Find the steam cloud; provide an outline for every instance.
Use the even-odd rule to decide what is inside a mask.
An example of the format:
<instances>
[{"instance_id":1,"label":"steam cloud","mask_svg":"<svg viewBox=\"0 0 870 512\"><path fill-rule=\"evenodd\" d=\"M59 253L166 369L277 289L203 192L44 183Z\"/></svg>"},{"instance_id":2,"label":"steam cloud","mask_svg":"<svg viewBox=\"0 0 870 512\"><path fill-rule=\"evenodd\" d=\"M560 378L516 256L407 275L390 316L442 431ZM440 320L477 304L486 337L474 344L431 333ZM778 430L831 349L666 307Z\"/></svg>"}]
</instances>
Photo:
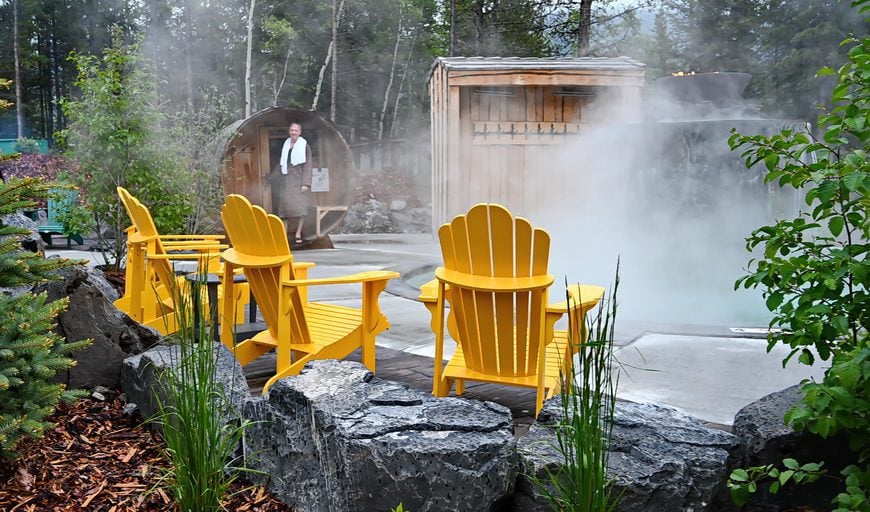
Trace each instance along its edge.
<instances>
[{"instance_id":1,"label":"steam cloud","mask_svg":"<svg viewBox=\"0 0 870 512\"><path fill-rule=\"evenodd\" d=\"M738 152L731 153L726 142L732 125L747 134L773 131L785 122L772 120L694 120L682 122L652 122L606 125L582 136L572 144L553 148L552 158L535 170L551 186L553 199L543 211L525 213L538 225L545 226L552 235L551 271L561 282L611 285L618 257L620 261L620 318L645 322L734 326L766 326L770 319L759 290L734 290L734 281L742 275L751 255L745 250L745 239L753 229L792 212L795 198L764 184L759 170L746 170ZM598 99L596 118L603 119L614 105L605 95Z\"/></svg>"}]
</instances>

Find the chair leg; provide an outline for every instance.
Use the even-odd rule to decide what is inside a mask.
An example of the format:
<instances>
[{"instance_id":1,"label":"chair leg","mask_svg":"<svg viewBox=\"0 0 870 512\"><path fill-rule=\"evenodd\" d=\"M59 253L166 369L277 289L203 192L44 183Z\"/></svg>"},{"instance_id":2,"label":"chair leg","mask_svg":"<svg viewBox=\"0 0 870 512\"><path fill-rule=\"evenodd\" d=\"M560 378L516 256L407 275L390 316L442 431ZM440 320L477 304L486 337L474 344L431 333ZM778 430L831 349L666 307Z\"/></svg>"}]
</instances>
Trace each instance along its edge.
<instances>
[{"instance_id":1,"label":"chair leg","mask_svg":"<svg viewBox=\"0 0 870 512\"><path fill-rule=\"evenodd\" d=\"M455 393L458 397L459 396L463 395L465 391L465 383L464 379L457 379L455 382Z\"/></svg>"},{"instance_id":2,"label":"chair leg","mask_svg":"<svg viewBox=\"0 0 870 512\"><path fill-rule=\"evenodd\" d=\"M297 375L308 362L314 359L314 355L308 354L304 356L294 360L294 362L288 367L283 370L278 372L265 383L263 390L263 394L265 394L271 386L281 379L288 376Z\"/></svg>"},{"instance_id":3,"label":"chair leg","mask_svg":"<svg viewBox=\"0 0 870 512\"><path fill-rule=\"evenodd\" d=\"M376 358L375 337L370 335L364 334L361 346L361 350L362 362L372 373L376 373Z\"/></svg>"},{"instance_id":4,"label":"chair leg","mask_svg":"<svg viewBox=\"0 0 870 512\"><path fill-rule=\"evenodd\" d=\"M440 397L447 397L454 383L454 379L446 377L441 377L435 384L435 388L433 391L433 395Z\"/></svg>"}]
</instances>

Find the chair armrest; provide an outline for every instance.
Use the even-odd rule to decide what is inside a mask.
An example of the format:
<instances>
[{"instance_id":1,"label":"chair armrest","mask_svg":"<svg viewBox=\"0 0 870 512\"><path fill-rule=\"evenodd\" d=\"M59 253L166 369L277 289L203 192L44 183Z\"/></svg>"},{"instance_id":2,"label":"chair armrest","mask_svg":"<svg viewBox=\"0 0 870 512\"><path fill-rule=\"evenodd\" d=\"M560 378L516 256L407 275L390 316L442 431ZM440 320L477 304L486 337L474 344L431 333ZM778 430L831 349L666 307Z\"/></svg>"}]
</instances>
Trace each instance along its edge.
<instances>
[{"instance_id":1,"label":"chair armrest","mask_svg":"<svg viewBox=\"0 0 870 512\"><path fill-rule=\"evenodd\" d=\"M228 244L221 244L221 241L217 240L195 240L173 241L165 241L161 240L161 244L166 248L173 248L178 247L193 246L212 247L216 245L223 245L224 247L228 247Z\"/></svg>"},{"instance_id":2,"label":"chair armrest","mask_svg":"<svg viewBox=\"0 0 870 512\"><path fill-rule=\"evenodd\" d=\"M292 259L292 255L268 256L254 256L240 253L231 248L226 250L222 254L222 258L233 265L240 267L260 268L278 266Z\"/></svg>"},{"instance_id":3,"label":"chair armrest","mask_svg":"<svg viewBox=\"0 0 870 512\"><path fill-rule=\"evenodd\" d=\"M493 277L470 274L439 267L435 271L436 278L448 284L470 289L482 291L502 292L525 291L547 288L554 282L554 277L550 275L522 277Z\"/></svg>"},{"instance_id":4,"label":"chair armrest","mask_svg":"<svg viewBox=\"0 0 870 512\"><path fill-rule=\"evenodd\" d=\"M425 303L434 303L437 301L438 289L438 282L437 278L431 280L424 284L420 286L420 293L418 297L418 301Z\"/></svg>"},{"instance_id":5,"label":"chair armrest","mask_svg":"<svg viewBox=\"0 0 870 512\"><path fill-rule=\"evenodd\" d=\"M295 286L293 287L338 284L363 283L366 282L387 280L399 277L399 273L391 271L368 271L355 274L330 278L302 279L282 281L282 286Z\"/></svg>"},{"instance_id":6,"label":"chair armrest","mask_svg":"<svg viewBox=\"0 0 870 512\"><path fill-rule=\"evenodd\" d=\"M605 291L604 287L593 285L584 285L577 284L566 287L572 304L575 308L579 306L584 309L589 309L597 305L603 297Z\"/></svg>"},{"instance_id":7,"label":"chair armrest","mask_svg":"<svg viewBox=\"0 0 870 512\"><path fill-rule=\"evenodd\" d=\"M571 303L574 308L590 309L598 304L602 298L604 293L604 288L596 285L571 285L567 287L567 292L571 298ZM568 310L568 300L564 300L556 303L552 303L547 306L547 313L558 313L565 314Z\"/></svg>"},{"instance_id":8,"label":"chair armrest","mask_svg":"<svg viewBox=\"0 0 870 512\"><path fill-rule=\"evenodd\" d=\"M204 244L192 243L164 244L163 247L165 251L192 251L209 252L222 251L228 248L230 245L217 243L208 243Z\"/></svg>"},{"instance_id":9,"label":"chair armrest","mask_svg":"<svg viewBox=\"0 0 870 512\"><path fill-rule=\"evenodd\" d=\"M133 228L133 230L131 233L131 228L127 228L128 234L127 243L138 244L146 243L159 238L159 237L155 235L145 236L140 233Z\"/></svg>"},{"instance_id":10,"label":"chair armrest","mask_svg":"<svg viewBox=\"0 0 870 512\"><path fill-rule=\"evenodd\" d=\"M181 240L186 240L215 241L222 240L226 238L224 235L174 235L170 234L168 235L160 235L159 237L162 241Z\"/></svg>"},{"instance_id":11,"label":"chair armrest","mask_svg":"<svg viewBox=\"0 0 870 512\"><path fill-rule=\"evenodd\" d=\"M312 262L295 262L294 260L293 264L293 268L296 269L305 269L312 268L316 266L316 263Z\"/></svg>"},{"instance_id":12,"label":"chair armrest","mask_svg":"<svg viewBox=\"0 0 870 512\"><path fill-rule=\"evenodd\" d=\"M207 251L195 253L185 253L181 254L177 253L155 254L146 254L146 259L163 260L198 260L207 257L208 259L212 259L220 257L220 253L208 250ZM227 246L219 247L215 246L216 249L225 249Z\"/></svg>"}]
</instances>

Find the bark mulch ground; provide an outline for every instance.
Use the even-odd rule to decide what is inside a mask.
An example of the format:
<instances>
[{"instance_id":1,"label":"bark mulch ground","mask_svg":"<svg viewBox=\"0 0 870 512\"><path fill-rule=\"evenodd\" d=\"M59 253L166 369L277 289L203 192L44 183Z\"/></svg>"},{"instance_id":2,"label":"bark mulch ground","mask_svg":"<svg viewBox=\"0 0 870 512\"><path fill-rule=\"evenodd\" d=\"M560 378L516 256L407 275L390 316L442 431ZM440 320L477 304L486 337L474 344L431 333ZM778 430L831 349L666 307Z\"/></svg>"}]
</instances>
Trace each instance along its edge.
<instances>
[{"instance_id":1,"label":"bark mulch ground","mask_svg":"<svg viewBox=\"0 0 870 512\"><path fill-rule=\"evenodd\" d=\"M57 426L46 433L43 439L24 441L20 446L18 460L0 462L0 510L9 512L62 511L175 511L169 490L158 485L168 465L161 454L164 445L159 435L143 425L140 417L123 414L125 403L117 399L102 401L87 398L70 405L61 405L51 419ZM233 488L233 494L224 504L226 510L258 512L290 512L290 508L272 497L261 487L244 488L242 483Z\"/></svg>"}]
</instances>

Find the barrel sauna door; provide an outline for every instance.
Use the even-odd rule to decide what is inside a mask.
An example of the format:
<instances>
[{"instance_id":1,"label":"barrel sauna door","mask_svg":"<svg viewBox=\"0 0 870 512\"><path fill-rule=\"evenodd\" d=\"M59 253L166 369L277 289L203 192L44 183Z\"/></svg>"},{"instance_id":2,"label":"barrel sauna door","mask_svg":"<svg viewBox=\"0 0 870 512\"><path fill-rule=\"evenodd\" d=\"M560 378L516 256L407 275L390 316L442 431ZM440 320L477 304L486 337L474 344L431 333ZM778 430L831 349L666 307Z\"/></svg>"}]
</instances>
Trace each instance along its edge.
<instances>
[{"instance_id":1,"label":"barrel sauna door","mask_svg":"<svg viewBox=\"0 0 870 512\"><path fill-rule=\"evenodd\" d=\"M288 136L288 127L259 127L259 140L258 147L260 151L260 174L262 178L263 194L263 201L262 206L267 212L276 213L273 209L272 205L277 205L278 198L276 197L279 191L278 187L270 187L267 177L280 161L281 152L284 142Z\"/></svg>"},{"instance_id":2,"label":"barrel sauna door","mask_svg":"<svg viewBox=\"0 0 870 512\"><path fill-rule=\"evenodd\" d=\"M272 206L279 204L277 195L280 191L279 187L269 187L267 177L272 170L279 165L283 145L288 136L288 126L281 127L259 127L259 143L262 181L265 188L263 196L263 206L269 213L276 213ZM317 132L313 130L307 130L303 128L302 138L305 138L312 153L312 166L317 167L319 152Z\"/></svg>"}]
</instances>

